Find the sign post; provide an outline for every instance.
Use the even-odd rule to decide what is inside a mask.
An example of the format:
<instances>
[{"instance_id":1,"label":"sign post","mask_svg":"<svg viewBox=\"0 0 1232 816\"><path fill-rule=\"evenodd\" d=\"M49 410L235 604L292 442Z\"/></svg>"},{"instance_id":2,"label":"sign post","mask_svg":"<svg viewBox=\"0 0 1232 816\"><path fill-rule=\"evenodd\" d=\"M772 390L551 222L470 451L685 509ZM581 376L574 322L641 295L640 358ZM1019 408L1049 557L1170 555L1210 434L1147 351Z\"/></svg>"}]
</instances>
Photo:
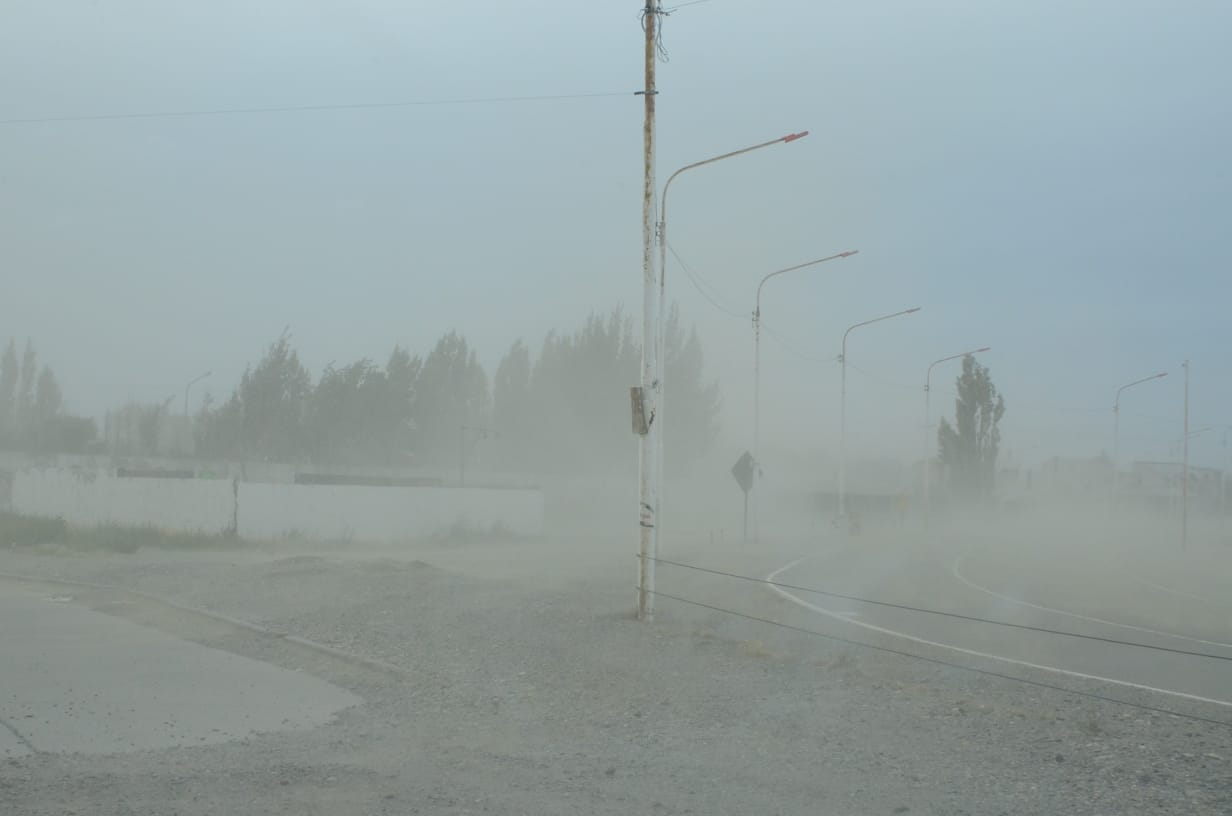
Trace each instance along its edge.
<instances>
[{"instance_id":1,"label":"sign post","mask_svg":"<svg viewBox=\"0 0 1232 816\"><path fill-rule=\"evenodd\" d=\"M733 475L744 494L743 535L743 541L747 546L748 538L748 507L749 493L754 483L755 462L751 454L746 451L736 462L731 471Z\"/></svg>"}]
</instances>

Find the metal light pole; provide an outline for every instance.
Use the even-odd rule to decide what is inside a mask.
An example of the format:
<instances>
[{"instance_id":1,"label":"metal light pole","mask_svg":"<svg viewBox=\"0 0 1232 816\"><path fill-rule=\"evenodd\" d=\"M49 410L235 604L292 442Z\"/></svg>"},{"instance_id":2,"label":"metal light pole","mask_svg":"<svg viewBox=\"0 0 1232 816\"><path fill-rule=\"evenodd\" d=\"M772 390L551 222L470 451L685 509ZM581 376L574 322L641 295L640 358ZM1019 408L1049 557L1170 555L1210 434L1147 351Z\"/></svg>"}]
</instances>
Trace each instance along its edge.
<instances>
[{"instance_id":1,"label":"metal light pole","mask_svg":"<svg viewBox=\"0 0 1232 816\"><path fill-rule=\"evenodd\" d=\"M772 272L764 276L758 284L753 318L755 358L754 363L754 428L752 454L754 462L754 484L757 484L757 474L760 467L760 449L759 445L760 433L760 335L761 314L760 299L762 288L770 279L783 274L817 265L829 261L848 257L858 254L859 250L851 250ZM758 540L758 532L757 497L755 492L754 497L754 522L753 541L755 545Z\"/></svg>"},{"instance_id":2,"label":"metal light pole","mask_svg":"<svg viewBox=\"0 0 1232 816\"><path fill-rule=\"evenodd\" d=\"M189 415L189 392L192 386L203 379L210 377L212 372L208 371L186 383L184 394L183 435L179 440L176 446L182 453L188 454L190 451L192 435L191 421Z\"/></svg>"},{"instance_id":3,"label":"metal light pole","mask_svg":"<svg viewBox=\"0 0 1232 816\"><path fill-rule=\"evenodd\" d=\"M1119 482L1120 459L1119 454L1119 403L1122 391L1137 385L1167 376L1167 372L1163 372L1137 380L1120 387L1117 391L1113 409L1114 415L1114 443L1113 466L1113 491L1115 495Z\"/></svg>"},{"instance_id":4,"label":"metal light pole","mask_svg":"<svg viewBox=\"0 0 1232 816\"><path fill-rule=\"evenodd\" d=\"M1220 486L1221 490L1220 497L1220 515L1225 517L1227 510L1228 474L1229 461L1228 456L1228 441L1229 431L1232 430L1232 426L1228 425L1223 425L1223 432L1222 445L1224 449L1224 466L1221 470Z\"/></svg>"},{"instance_id":5,"label":"metal light pole","mask_svg":"<svg viewBox=\"0 0 1232 816\"><path fill-rule=\"evenodd\" d=\"M499 436L498 432L490 428L461 425L459 439L459 486L465 486L466 436L468 431L474 432L477 439L486 439L490 436Z\"/></svg>"},{"instance_id":6,"label":"metal light pole","mask_svg":"<svg viewBox=\"0 0 1232 816\"><path fill-rule=\"evenodd\" d=\"M908 309L855 324L847 328L843 335L839 360L841 367L841 393L840 422L841 426L840 445L839 492L838 500L840 517L846 517L846 411L845 407L846 389L846 344L849 333L854 329L893 318L910 314L920 311L921 306Z\"/></svg>"},{"instance_id":7,"label":"metal light pole","mask_svg":"<svg viewBox=\"0 0 1232 816\"><path fill-rule=\"evenodd\" d=\"M1189 464L1188 456L1189 444L1189 384L1190 368L1189 363L1187 359L1183 364L1185 374L1184 397L1184 429L1183 452L1182 485L1182 514L1181 547L1185 550L1187 542L1188 510Z\"/></svg>"},{"instance_id":8,"label":"metal light pole","mask_svg":"<svg viewBox=\"0 0 1232 816\"><path fill-rule=\"evenodd\" d=\"M184 416L187 418L189 414L189 392L192 386L198 382L211 376L212 372L208 371L197 377L186 384L184 394Z\"/></svg>"},{"instance_id":9,"label":"metal light pole","mask_svg":"<svg viewBox=\"0 0 1232 816\"><path fill-rule=\"evenodd\" d=\"M931 372L934 367L939 364L979 353L990 351L992 347L983 347L945 357L934 361L927 367L924 391L924 440L925 438L923 465L923 498L924 510L926 519L930 503L930 482L931 472L929 451L931 447L930 428L930 394Z\"/></svg>"},{"instance_id":10,"label":"metal light pole","mask_svg":"<svg viewBox=\"0 0 1232 816\"><path fill-rule=\"evenodd\" d=\"M656 226L659 255L659 295L657 323L657 335L659 348L655 377L659 385L656 418L660 442L657 447L655 463L660 492L664 481L662 434L664 407L664 391L666 356L666 322L667 302L665 294L667 239L667 208L668 192L673 181L684 172L778 144L786 144L807 136L809 131L801 131L689 164L679 168L670 175L664 185L659 204L659 216Z\"/></svg>"}]
</instances>

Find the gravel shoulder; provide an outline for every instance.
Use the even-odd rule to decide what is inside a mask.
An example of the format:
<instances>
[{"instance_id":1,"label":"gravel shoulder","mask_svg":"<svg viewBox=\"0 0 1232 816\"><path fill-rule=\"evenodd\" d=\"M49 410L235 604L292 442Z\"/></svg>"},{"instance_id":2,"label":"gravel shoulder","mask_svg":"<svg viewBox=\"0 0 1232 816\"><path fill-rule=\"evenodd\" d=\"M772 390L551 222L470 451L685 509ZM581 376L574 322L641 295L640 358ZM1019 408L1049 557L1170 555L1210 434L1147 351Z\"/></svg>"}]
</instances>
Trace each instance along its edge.
<instances>
[{"instance_id":1,"label":"gravel shoulder","mask_svg":"<svg viewBox=\"0 0 1232 816\"><path fill-rule=\"evenodd\" d=\"M97 757L37 754L0 763L0 811L17 814L463 814L686 814L1035 814L1232 813L1232 730L881 653L665 600L653 626L632 619L634 561L573 540L390 552L250 552L74 556L0 552L0 572L105 583L156 595L325 645L398 669L389 672L216 620L205 619L117 593L80 588L74 600L193 640L318 675L359 694L365 702L314 731L152 754ZM663 591L798 625L808 624L796 610L755 585L734 594L730 586L664 573ZM728 554L730 567L750 570L782 563L782 553Z\"/></svg>"}]
</instances>

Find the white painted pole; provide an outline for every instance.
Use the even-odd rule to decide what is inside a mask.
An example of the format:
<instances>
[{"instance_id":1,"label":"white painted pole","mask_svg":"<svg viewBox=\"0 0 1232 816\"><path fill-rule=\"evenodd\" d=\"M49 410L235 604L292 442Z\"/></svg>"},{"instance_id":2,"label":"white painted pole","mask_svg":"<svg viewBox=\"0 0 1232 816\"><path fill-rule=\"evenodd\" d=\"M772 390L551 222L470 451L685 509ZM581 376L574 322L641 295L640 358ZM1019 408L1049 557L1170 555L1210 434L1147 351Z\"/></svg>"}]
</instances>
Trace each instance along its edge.
<instances>
[{"instance_id":1,"label":"white painted pole","mask_svg":"<svg viewBox=\"0 0 1232 816\"><path fill-rule=\"evenodd\" d=\"M648 431L640 437L639 460L639 546L638 619L647 622L653 620L654 576L655 560L658 556L658 467L660 428L656 415L661 381L659 377L659 333L656 322L661 318L658 301L660 287L656 274L653 247L656 206L655 159L655 99L656 35L661 9L661 0L646 0L642 21L645 32L644 49L644 71L645 75L643 149L644 174L642 227L643 235L643 264L642 401Z\"/></svg>"}]
</instances>

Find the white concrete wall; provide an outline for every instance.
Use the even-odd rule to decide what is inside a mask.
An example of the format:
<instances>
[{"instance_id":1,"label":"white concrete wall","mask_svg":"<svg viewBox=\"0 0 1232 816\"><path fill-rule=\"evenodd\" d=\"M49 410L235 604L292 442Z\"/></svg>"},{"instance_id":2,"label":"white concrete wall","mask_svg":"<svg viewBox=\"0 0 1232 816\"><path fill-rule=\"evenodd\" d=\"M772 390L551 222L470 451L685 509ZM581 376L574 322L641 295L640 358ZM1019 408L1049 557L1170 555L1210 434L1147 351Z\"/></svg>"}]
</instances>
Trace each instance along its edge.
<instances>
[{"instance_id":1,"label":"white concrete wall","mask_svg":"<svg viewBox=\"0 0 1232 816\"><path fill-rule=\"evenodd\" d=\"M235 509L233 483L228 480L118 478L91 471L60 469L23 470L14 475L11 491L11 508L13 512L34 516L59 517L74 526L94 526L106 524L137 526L151 525L166 530L220 534L233 526Z\"/></svg>"},{"instance_id":2,"label":"white concrete wall","mask_svg":"<svg viewBox=\"0 0 1232 816\"><path fill-rule=\"evenodd\" d=\"M238 533L241 538L256 540L303 536L311 538L382 542L427 537L449 531L457 526L480 533L490 533L496 525L521 537L541 534L544 510L542 491L530 489L383 487L239 483Z\"/></svg>"}]
</instances>

